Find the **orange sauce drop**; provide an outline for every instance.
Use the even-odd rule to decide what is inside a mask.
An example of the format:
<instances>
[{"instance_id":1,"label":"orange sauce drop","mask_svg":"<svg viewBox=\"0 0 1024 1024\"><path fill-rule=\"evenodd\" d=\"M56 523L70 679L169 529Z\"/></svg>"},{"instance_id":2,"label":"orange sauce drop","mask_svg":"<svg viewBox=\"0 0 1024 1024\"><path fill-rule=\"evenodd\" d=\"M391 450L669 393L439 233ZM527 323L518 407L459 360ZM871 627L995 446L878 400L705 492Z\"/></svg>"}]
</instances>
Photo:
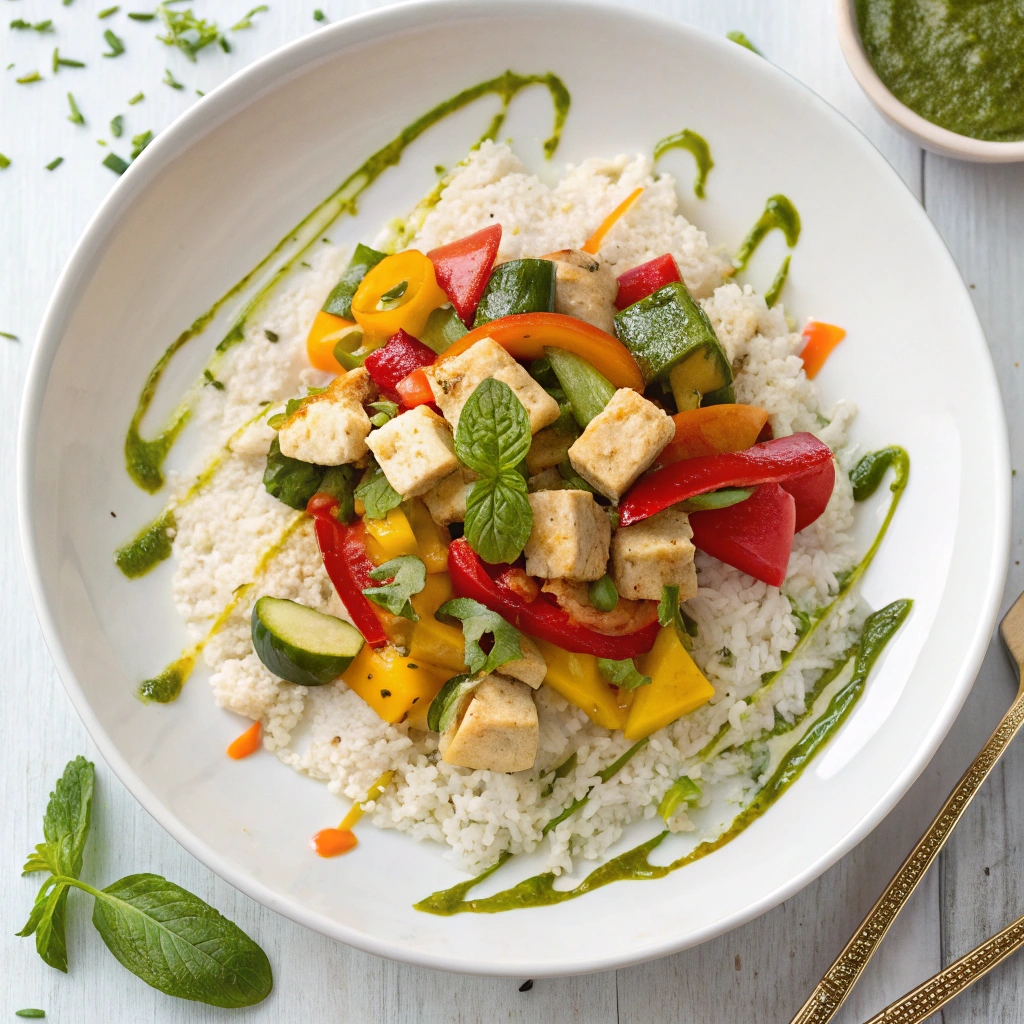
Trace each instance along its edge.
<instances>
[{"instance_id":1,"label":"orange sauce drop","mask_svg":"<svg viewBox=\"0 0 1024 1024\"><path fill-rule=\"evenodd\" d=\"M238 760L254 754L260 747L261 739L261 724L257 721L231 743L227 748L228 757Z\"/></svg>"},{"instance_id":2,"label":"orange sauce drop","mask_svg":"<svg viewBox=\"0 0 1024 1024\"><path fill-rule=\"evenodd\" d=\"M314 834L310 841L311 848L320 856L326 858L342 855L354 849L358 842L357 838L350 829L326 828Z\"/></svg>"}]
</instances>

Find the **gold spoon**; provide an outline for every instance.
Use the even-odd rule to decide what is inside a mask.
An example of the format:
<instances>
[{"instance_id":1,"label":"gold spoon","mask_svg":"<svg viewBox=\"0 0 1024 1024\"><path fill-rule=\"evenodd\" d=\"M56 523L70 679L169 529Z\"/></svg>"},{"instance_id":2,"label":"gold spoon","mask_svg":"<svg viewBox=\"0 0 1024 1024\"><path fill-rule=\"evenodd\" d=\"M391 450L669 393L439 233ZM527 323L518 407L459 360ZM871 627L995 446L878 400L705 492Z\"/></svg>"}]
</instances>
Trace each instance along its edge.
<instances>
[{"instance_id":1,"label":"gold spoon","mask_svg":"<svg viewBox=\"0 0 1024 1024\"><path fill-rule=\"evenodd\" d=\"M828 971L793 1018L791 1024L826 1024L841 1006L897 916L940 851L951 832L1024 721L1024 594L1020 595L1001 621L1000 634L1019 671L1018 694L983 748L963 776L918 844L912 851ZM918 1024L1024 944L1024 917L874 1017L867 1024Z\"/></svg>"}]
</instances>

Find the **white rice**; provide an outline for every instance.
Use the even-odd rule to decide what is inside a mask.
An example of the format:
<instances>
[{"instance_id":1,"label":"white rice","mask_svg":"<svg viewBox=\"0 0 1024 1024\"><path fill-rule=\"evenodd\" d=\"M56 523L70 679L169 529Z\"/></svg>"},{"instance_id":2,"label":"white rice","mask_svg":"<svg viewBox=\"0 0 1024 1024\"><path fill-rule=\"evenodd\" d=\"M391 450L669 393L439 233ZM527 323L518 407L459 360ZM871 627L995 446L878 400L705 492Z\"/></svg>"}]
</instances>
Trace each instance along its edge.
<instances>
[{"instance_id":1,"label":"white rice","mask_svg":"<svg viewBox=\"0 0 1024 1024\"><path fill-rule=\"evenodd\" d=\"M630 746L623 736L599 727L547 686L537 691L541 747L534 770L510 775L452 767L437 758L437 738L385 723L341 682L311 689L279 681L266 670L252 651L249 626L252 603L264 593L289 598L338 615L345 613L321 565L310 523L300 526L204 651L217 704L263 724L264 745L288 765L320 780L345 801L360 799L384 770L396 769L396 780L371 810L374 824L447 845L455 863L473 872L493 863L501 850L530 851L542 846L549 869L568 870L574 857L599 858L633 820L653 817L663 792L684 772L709 784L733 777L752 787L750 758L735 748L703 764L694 758L727 720L746 739L773 722L776 712L788 718L804 710L805 674L819 670L848 645L861 617L851 608L839 608L808 655L790 668L756 709L743 703L796 643L798 625L790 604L808 610L822 606L837 589L836 574L853 566L852 499L848 478L842 472L825 515L797 537L782 592L702 554L697 555L699 594L686 605L700 627L692 655L716 690L711 703L665 728L612 779L600 784L596 774ZM411 245L425 250L499 221L504 226L500 256L512 258L581 245L605 215L638 185L646 190L600 250L617 273L667 251L676 258L689 290L701 300L736 368L737 400L767 408L776 435L809 429L828 444L847 466L846 431L855 409L846 402L824 412L798 357L802 338L790 331L781 307L767 308L762 296L728 281L729 263L678 211L675 186L668 174L655 179L647 158L588 159L552 189L527 172L507 146L487 143L469 156L419 227ZM176 512L174 600L196 639L204 635L237 587L253 580L256 563L298 514L267 494L261 479L272 430L261 424L243 430L210 485ZM217 372L226 389L205 389L199 415L212 447L220 446L268 400L276 403L323 379L305 360L305 333L345 263L348 252L323 244L311 258L312 267L293 281ZM544 798L545 775L574 751L578 766ZM544 823L593 787L588 804L542 838ZM693 828L683 813L673 826ZM279 335L277 344L265 338L266 328Z\"/></svg>"}]
</instances>

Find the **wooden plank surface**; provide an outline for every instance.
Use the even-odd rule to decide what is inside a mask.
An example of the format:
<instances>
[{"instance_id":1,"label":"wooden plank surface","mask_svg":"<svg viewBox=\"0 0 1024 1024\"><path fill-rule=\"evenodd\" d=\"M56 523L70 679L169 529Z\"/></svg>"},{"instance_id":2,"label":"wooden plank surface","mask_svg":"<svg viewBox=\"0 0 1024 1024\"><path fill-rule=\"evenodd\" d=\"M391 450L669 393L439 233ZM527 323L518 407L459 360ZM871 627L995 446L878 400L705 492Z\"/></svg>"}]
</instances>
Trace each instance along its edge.
<instances>
[{"instance_id":1,"label":"wooden plank surface","mask_svg":"<svg viewBox=\"0 0 1024 1024\"><path fill-rule=\"evenodd\" d=\"M0 26L0 63L17 65L0 80L0 150L15 161L0 177L0 330L19 334L17 344L0 340L0 575L0 673L6 693L0 754L0 964L0 1015L23 1006L44 1006L51 1019L87 1024L126 1019L191 1023L222 1018L219 1011L166 998L125 973L91 932L84 901L72 919L70 976L51 971L14 932L23 924L35 886L15 869L35 841L47 791L66 760L81 752L98 759L52 668L31 609L17 541L13 491L15 417L34 333L57 274L74 241L113 181L95 138L104 137L126 156L126 139L146 129L159 130L205 90L262 53L315 28L312 1L274 0L249 31L234 34L232 55L204 54L195 65L153 43L153 25L95 18L107 0L77 0L67 9L50 0L20 0L4 9L27 20L55 19L57 36L14 33ZM539 981L526 993L512 981L461 977L405 967L347 949L285 920L236 892L184 852L143 812L102 763L87 880L103 884L130 871L157 870L208 899L262 942L275 966L276 991L264 1004L243 1014L246 1020L571 1022L641 1024L788 1020L920 832L1011 697L1011 676L1001 652L993 648L966 708L936 759L894 813L841 863L783 906L713 943L646 965L579 978ZM715 32L743 29L772 60L827 98L864 130L925 204L970 283L999 371L1018 463L1022 396L1019 326L1023 321L1024 170L965 166L925 155L881 121L850 77L836 45L831 5L821 0L788 0L784 7L759 0L640 0L630 5L676 17ZM1024 764L1024 752L1015 747L970 812L939 866L917 893L840 1019L853 1024L1024 911L1019 881L1024 863L1024 796L1013 784ZM945 1023L1024 1021L1024 990L1013 960L944 1012ZM48 77L52 46L90 63L86 71L62 70L57 81L18 87L12 78L36 67ZM213 6L196 0L196 9L230 23L252 5L246 0ZM320 2L330 20L383 4L353 0ZM123 35L129 51L116 61L101 58L105 26ZM72 89L89 123L84 130L66 122L66 92ZM106 125L117 112L125 114L125 136L113 141ZM159 83L165 66L189 88L178 91ZM1011 565L1010 597L1024 584L1020 566ZM1023 558L1019 517L1015 522L1014 559ZM66 162L53 173L41 168L59 154ZM125 103L142 88L147 98L135 107Z\"/></svg>"}]
</instances>

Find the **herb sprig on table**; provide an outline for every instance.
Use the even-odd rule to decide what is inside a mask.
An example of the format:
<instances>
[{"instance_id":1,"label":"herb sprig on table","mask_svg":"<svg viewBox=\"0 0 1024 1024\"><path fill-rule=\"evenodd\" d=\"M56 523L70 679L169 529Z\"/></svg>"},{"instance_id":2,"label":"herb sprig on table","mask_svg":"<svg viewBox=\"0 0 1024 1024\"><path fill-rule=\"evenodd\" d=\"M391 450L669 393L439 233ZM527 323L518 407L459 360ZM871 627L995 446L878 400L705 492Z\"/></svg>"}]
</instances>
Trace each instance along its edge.
<instances>
[{"instance_id":1,"label":"herb sprig on table","mask_svg":"<svg viewBox=\"0 0 1024 1024\"><path fill-rule=\"evenodd\" d=\"M94 765L80 756L69 762L52 792L43 821L44 839L29 856L22 873L48 872L21 936L35 935L37 951L48 965L67 972L66 920L68 893L74 887L94 897L93 923L107 947L127 969L153 987L169 995L227 1008L251 1006L265 999L273 985L271 966L263 950L233 923L196 896L155 873L131 874L100 890L80 881L84 852L89 833L94 782Z\"/></svg>"}]
</instances>

